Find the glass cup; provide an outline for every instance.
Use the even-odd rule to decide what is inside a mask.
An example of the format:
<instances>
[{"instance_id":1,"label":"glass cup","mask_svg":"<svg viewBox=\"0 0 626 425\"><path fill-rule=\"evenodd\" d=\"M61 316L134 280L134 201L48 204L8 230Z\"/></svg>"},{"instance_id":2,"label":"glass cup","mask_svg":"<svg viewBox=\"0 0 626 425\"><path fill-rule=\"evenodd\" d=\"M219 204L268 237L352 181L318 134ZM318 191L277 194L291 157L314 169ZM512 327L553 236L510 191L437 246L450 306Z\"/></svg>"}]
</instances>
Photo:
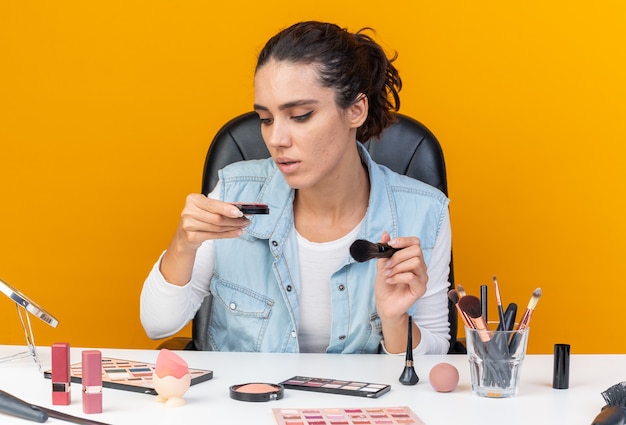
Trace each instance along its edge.
<instances>
[{"instance_id":1,"label":"glass cup","mask_svg":"<svg viewBox=\"0 0 626 425\"><path fill-rule=\"evenodd\" d=\"M517 393L519 385L521 368L526 351L529 329L508 331L486 330L470 329L465 327L467 351L470 369L472 391L481 397L500 398L514 397Z\"/></svg>"}]
</instances>

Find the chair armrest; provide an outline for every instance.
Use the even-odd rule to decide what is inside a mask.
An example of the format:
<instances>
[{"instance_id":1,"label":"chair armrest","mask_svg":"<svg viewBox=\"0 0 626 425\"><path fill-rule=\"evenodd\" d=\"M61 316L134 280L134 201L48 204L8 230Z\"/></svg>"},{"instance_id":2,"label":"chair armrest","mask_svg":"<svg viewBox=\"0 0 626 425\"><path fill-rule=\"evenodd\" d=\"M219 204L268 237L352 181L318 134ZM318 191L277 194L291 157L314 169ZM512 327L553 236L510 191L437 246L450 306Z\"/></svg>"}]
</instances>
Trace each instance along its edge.
<instances>
[{"instance_id":1,"label":"chair armrest","mask_svg":"<svg viewBox=\"0 0 626 425\"><path fill-rule=\"evenodd\" d=\"M157 349L161 349L165 348L171 350L193 350L194 348L192 340L190 337L175 337L164 341L158 345Z\"/></svg>"}]
</instances>

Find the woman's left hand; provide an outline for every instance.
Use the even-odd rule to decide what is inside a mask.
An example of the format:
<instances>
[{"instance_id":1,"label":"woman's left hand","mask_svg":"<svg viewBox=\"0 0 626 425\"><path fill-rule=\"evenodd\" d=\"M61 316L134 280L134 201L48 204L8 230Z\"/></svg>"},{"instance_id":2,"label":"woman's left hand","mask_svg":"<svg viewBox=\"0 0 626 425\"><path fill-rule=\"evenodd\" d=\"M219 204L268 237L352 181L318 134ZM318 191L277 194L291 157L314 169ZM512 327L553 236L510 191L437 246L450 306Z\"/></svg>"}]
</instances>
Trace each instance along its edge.
<instances>
[{"instance_id":1,"label":"woman's left hand","mask_svg":"<svg viewBox=\"0 0 626 425\"><path fill-rule=\"evenodd\" d=\"M386 231L379 242L388 244L394 248L403 248L394 253L392 257L377 260L377 271L375 283L375 294L378 313L383 321L387 319L393 320L404 316L412 305L425 294L428 280L427 268L423 256L419 239L415 237L399 237L392 240Z\"/></svg>"}]
</instances>

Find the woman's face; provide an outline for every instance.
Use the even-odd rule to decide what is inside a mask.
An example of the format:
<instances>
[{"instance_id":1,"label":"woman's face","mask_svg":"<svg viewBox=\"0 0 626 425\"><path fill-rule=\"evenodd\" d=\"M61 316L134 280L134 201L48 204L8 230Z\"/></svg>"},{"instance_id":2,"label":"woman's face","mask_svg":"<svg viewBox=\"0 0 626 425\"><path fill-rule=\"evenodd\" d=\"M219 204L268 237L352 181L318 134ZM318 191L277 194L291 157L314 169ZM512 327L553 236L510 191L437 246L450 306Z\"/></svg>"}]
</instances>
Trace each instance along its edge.
<instances>
[{"instance_id":1,"label":"woman's face","mask_svg":"<svg viewBox=\"0 0 626 425\"><path fill-rule=\"evenodd\" d=\"M272 157L288 183L292 188L301 189L320 187L336 184L347 170L346 161L354 158L353 154L356 147L356 128L361 123L355 124L352 108L342 109L336 105L334 89L322 87L318 81L318 73L315 65L297 64L272 60L257 70L255 77L255 92L254 107L261 120L262 135Z\"/></svg>"}]
</instances>

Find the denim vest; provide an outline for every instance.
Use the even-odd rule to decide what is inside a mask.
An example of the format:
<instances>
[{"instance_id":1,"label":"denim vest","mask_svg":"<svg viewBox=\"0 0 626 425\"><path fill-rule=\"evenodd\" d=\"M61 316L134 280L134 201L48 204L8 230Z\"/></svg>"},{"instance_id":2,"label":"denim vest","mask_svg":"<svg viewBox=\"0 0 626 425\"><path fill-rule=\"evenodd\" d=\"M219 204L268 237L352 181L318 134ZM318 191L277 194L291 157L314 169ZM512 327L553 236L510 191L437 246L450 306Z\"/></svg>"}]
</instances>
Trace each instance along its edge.
<instances>
[{"instance_id":1,"label":"denim vest","mask_svg":"<svg viewBox=\"0 0 626 425\"><path fill-rule=\"evenodd\" d=\"M215 240L215 266L210 285L212 296L212 309L208 332L209 341L215 351L299 352L298 339L300 277L297 244L293 220L293 208L294 190L289 187L271 159L239 162L228 166L220 171L221 190L220 199L227 201L261 202L269 205L270 215L251 216L252 222L241 237L233 239ZM436 189L419 181L395 173L373 162L365 149L359 144L360 154L369 171L371 189L368 208L358 237L377 242L385 230L392 236L418 236L427 265L449 202L446 196ZM376 271L376 261L356 263L347 252L343 265L332 275L330 283L332 320L328 353L379 353L382 336L380 319L377 314L373 287Z\"/></svg>"}]
</instances>

